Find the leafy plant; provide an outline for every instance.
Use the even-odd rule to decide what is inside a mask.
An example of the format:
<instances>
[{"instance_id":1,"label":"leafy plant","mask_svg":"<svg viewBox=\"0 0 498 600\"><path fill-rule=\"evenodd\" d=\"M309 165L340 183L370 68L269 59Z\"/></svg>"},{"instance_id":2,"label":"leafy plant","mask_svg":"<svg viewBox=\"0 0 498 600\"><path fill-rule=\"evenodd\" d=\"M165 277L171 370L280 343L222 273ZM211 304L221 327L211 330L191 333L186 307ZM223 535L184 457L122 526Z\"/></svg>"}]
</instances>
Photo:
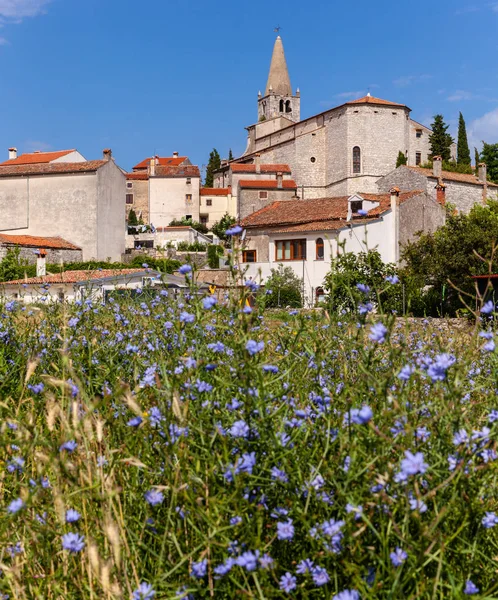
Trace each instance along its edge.
<instances>
[{"instance_id":1,"label":"leafy plant","mask_svg":"<svg viewBox=\"0 0 498 600\"><path fill-rule=\"evenodd\" d=\"M302 298L303 282L295 273L291 267L279 264L277 269L271 269L270 275L265 282L265 287L264 306L267 308L274 308L285 307L298 308L302 306L303 299Z\"/></svg>"}]
</instances>

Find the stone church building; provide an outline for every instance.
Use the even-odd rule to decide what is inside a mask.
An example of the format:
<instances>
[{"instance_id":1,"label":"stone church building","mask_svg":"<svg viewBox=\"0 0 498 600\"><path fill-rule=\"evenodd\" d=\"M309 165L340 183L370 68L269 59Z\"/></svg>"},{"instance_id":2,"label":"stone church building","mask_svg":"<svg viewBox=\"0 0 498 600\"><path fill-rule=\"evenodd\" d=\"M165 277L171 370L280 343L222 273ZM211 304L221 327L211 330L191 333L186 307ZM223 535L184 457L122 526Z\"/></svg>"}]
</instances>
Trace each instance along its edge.
<instances>
[{"instance_id":1,"label":"stone church building","mask_svg":"<svg viewBox=\"0 0 498 600\"><path fill-rule=\"evenodd\" d=\"M373 97L369 94L362 98L348 102L301 121L300 114L300 90L293 93L283 47L282 39L278 36L275 42L265 94L258 93L258 122L247 127L248 135L247 147L243 155L235 162L252 163L259 154L262 163L290 165L301 198L308 199L348 195L358 191L374 193L378 190L376 182L394 169L399 151L405 152L409 165L418 165L427 162L430 151L429 136L432 130L410 118L411 109L405 105Z\"/></svg>"}]
</instances>

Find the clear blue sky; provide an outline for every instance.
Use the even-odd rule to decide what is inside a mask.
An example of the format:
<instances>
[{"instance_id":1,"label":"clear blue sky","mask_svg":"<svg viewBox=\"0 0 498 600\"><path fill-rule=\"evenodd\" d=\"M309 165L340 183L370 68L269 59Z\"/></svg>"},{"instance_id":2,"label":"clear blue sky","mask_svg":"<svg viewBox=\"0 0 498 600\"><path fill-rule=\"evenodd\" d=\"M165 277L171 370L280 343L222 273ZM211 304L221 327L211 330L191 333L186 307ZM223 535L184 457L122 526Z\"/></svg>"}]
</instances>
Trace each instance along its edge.
<instances>
[{"instance_id":1,"label":"clear blue sky","mask_svg":"<svg viewBox=\"0 0 498 600\"><path fill-rule=\"evenodd\" d=\"M104 147L111 147L118 164L126 169L150 154L169 155L176 149L202 167L214 146L224 158L230 147L237 156L245 150L246 126L256 121L258 89L264 91L275 34L273 28L280 24L293 88L301 87L302 118L366 93L410 105L413 118L429 125L434 114L441 111L454 130L460 109L466 119L472 141L498 142L498 0L435 0L426 4L391 0L339 2L329 0L272 2L209 2L198 0L139 2L127 0L0 0L0 45L1 109L0 157L7 157L7 148L14 144L20 151L77 148L89 159L99 158Z\"/></svg>"}]
</instances>

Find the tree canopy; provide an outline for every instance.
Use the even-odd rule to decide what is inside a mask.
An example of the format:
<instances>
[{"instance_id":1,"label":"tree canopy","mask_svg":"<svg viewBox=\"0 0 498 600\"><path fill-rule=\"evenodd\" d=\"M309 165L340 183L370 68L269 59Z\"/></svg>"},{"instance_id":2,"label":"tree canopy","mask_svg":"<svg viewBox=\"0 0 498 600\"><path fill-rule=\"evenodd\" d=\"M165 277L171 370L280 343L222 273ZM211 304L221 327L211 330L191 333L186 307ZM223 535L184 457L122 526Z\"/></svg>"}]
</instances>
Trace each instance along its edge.
<instances>
[{"instance_id":1,"label":"tree canopy","mask_svg":"<svg viewBox=\"0 0 498 600\"><path fill-rule=\"evenodd\" d=\"M483 149L481 154L481 158L482 162L486 163L487 167L487 176L489 180L498 183L498 143L494 144L488 144L483 141Z\"/></svg>"},{"instance_id":2,"label":"tree canopy","mask_svg":"<svg viewBox=\"0 0 498 600\"><path fill-rule=\"evenodd\" d=\"M451 159L451 146L453 142L453 139L447 131L449 126L444 121L443 115L439 114L434 116L434 120L431 126L432 133L429 137L432 158L436 156L441 156L443 160L449 162Z\"/></svg>"},{"instance_id":3,"label":"tree canopy","mask_svg":"<svg viewBox=\"0 0 498 600\"><path fill-rule=\"evenodd\" d=\"M458 134L457 149L457 163L460 165L471 165L471 161L470 150L469 148L465 121L461 112L460 111L459 118Z\"/></svg>"},{"instance_id":4,"label":"tree canopy","mask_svg":"<svg viewBox=\"0 0 498 600\"><path fill-rule=\"evenodd\" d=\"M404 153L400 150L398 154L396 164L396 168L400 167L398 166L406 165L407 163L407 159L405 153Z\"/></svg>"},{"instance_id":5,"label":"tree canopy","mask_svg":"<svg viewBox=\"0 0 498 600\"><path fill-rule=\"evenodd\" d=\"M205 187L213 187L214 179L214 172L220 168L221 164L221 159L219 153L214 147L210 154L208 164L206 169L205 184L204 182Z\"/></svg>"}]
</instances>

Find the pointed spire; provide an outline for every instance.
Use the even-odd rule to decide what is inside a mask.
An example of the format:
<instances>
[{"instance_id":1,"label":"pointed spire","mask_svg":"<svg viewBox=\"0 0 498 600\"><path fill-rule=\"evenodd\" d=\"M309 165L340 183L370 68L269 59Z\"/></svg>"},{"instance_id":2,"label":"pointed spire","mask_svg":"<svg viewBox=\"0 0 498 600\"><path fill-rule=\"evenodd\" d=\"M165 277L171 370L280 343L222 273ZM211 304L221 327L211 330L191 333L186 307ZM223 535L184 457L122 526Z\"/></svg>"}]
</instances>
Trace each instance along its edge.
<instances>
[{"instance_id":1,"label":"pointed spire","mask_svg":"<svg viewBox=\"0 0 498 600\"><path fill-rule=\"evenodd\" d=\"M265 96L272 92L280 96L292 96L292 90L286 62L282 40L280 36L278 36L275 42L268 79L266 87Z\"/></svg>"}]
</instances>

